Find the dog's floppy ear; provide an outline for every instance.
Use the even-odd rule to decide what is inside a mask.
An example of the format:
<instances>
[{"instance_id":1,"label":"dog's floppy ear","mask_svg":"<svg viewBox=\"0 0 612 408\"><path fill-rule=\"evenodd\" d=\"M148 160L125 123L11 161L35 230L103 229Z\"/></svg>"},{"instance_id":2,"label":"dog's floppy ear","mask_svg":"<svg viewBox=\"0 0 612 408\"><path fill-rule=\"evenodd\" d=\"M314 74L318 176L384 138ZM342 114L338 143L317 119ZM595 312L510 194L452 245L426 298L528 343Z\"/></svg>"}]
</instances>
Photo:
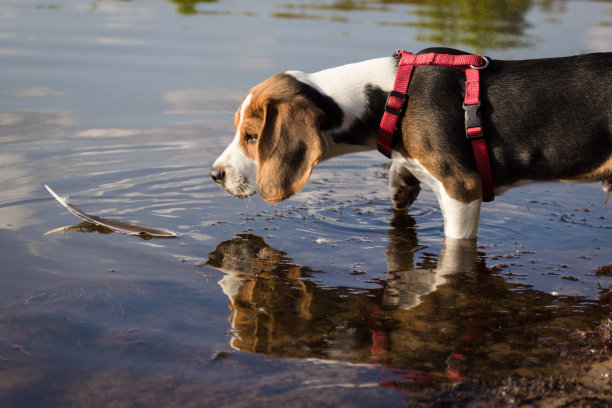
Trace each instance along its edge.
<instances>
[{"instance_id":1,"label":"dog's floppy ear","mask_svg":"<svg viewBox=\"0 0 612 408\"><path fill-rule=\"evenodd\" d=\"M264 121L258 144L258 158L257 183L258 192L263 199L270 202L278 202L288 198L301 190L321 157L323 152L323 142L320 132L321 122L325 113L307 98L295 95L291 100L284 100L272 102L265 108Z\"/></svg>"}]
</instances>

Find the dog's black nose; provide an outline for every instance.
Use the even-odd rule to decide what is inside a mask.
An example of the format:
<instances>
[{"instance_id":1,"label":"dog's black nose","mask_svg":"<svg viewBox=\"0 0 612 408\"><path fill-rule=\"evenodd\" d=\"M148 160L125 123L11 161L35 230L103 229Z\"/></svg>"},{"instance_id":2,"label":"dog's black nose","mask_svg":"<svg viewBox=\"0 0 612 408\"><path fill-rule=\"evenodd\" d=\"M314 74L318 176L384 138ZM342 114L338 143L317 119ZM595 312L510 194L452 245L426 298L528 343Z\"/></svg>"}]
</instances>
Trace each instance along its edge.
<instances>
[{"instance_id":1,"label":"dog's black nose","mask_svg":"<svg viewBox=\"0 0 612 408\"><path fill-rule=\"evenodd\" d=\"M214 181L218 183L222 183L225 177L225 171L218 169L213 168L210 172L210 175Z\"/></svg>"}]
</instances>

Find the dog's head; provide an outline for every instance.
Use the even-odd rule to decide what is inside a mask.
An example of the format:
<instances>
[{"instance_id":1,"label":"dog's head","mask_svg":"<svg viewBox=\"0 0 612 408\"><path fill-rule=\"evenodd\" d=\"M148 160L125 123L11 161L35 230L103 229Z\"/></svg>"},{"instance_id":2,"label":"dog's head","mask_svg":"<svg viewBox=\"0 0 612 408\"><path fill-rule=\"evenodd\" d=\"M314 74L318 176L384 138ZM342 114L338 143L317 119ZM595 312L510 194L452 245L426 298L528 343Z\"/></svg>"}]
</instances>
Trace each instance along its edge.
<instances>
[{"instance_id":1,"label":"dog's head","mask_svg":"<svg viewBox=\"0 0 612 408\"><path fill-rule=\"evenodd\" d=\"M211 177L231 194L243 198L258 192L265 201L278 202L288 198L300 191L308 179L313 169L321 159L325 148L325 143L321 131L330 125L323 104L330 103L330 99L289 74L278 74L255 86L246 97L235 115L236 134L232 142L215 162L211 171Z\"/></svg>"}]
</instances>

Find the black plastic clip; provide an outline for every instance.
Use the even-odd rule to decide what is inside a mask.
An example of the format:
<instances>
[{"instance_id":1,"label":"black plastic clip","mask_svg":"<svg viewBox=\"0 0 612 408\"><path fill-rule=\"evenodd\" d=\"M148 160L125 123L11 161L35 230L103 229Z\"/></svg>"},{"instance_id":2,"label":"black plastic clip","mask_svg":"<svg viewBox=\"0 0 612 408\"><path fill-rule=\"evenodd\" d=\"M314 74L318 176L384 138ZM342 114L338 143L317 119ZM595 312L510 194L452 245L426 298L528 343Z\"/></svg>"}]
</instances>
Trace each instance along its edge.
<instances>
[{"instance_id":1,"label":"black plastic clip","mask_svg":"<svg viewBox=\"0 0 612 408\"><path fill-rule=\"evenodd\" d=\"M482 130L480 107L480 99L476 104L466 105L464 102L463 107L465 111L465 123L466 137L469 139L477 139L485 137ZM482 131L480 133L475 135L470 135L467 129L479 127Z\"/></svg>"},{"instance_id":2,"label":"black plastic clip","mask_svg":"<svg viewBox=\"0 0 612 408\"><path fill-rule=\"evenodd\" d=\"M400 116L403 114L406 104L407 99L407 95L403 93L393 90L389 93L385 106L385 112L386 112L395 116ZM389 101L392 96L399 98L403 101L399 110L397 110L390 107L389 106Z\"/></svg>"}]
</instances>

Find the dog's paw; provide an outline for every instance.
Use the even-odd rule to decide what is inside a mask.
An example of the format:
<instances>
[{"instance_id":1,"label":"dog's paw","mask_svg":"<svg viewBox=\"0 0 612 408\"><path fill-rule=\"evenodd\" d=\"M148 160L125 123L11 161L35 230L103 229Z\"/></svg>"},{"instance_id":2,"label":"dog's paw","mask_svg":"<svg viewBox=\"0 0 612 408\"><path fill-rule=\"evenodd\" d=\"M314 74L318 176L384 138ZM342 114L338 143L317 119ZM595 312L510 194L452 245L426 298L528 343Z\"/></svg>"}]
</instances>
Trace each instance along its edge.
<instances>
[{"instance_id":1,"label":"dog's paw","mask_svg":"<svg viewBox=\"0 0 612 408\"><path fill-rule=\"evenodd\" d=\"M394 159L391 165L389 175L389 187L393 204L396 210L406 210L416 199L420 191L420 182L410 171L407 167L405 159Z\"/></svg>"},{"instance_id":2,"label":"dog's paw","mask_svg":"<svg viewBox=\"0 0 612 408\"><path fill-rule=\"evenodd\" d=\"M420 185L416 184L418 185L404 187L395 192L392 196L393 207L397 210L404 210L408 208L415 201L418 196L420 192Z\"/></svg>"},{"instance_id":3,"label":"dog's paw","mask_svg":"<svg viewBox=\"0 0 612 408\"><path fill-rule=\"evenodd\" d=\"M391 187L391 197L395 210L405 210L415 201L419 194L421 189L420 187L420 183L411 173L398 178L395 183Z\"/></svg>"}]
</instances>

